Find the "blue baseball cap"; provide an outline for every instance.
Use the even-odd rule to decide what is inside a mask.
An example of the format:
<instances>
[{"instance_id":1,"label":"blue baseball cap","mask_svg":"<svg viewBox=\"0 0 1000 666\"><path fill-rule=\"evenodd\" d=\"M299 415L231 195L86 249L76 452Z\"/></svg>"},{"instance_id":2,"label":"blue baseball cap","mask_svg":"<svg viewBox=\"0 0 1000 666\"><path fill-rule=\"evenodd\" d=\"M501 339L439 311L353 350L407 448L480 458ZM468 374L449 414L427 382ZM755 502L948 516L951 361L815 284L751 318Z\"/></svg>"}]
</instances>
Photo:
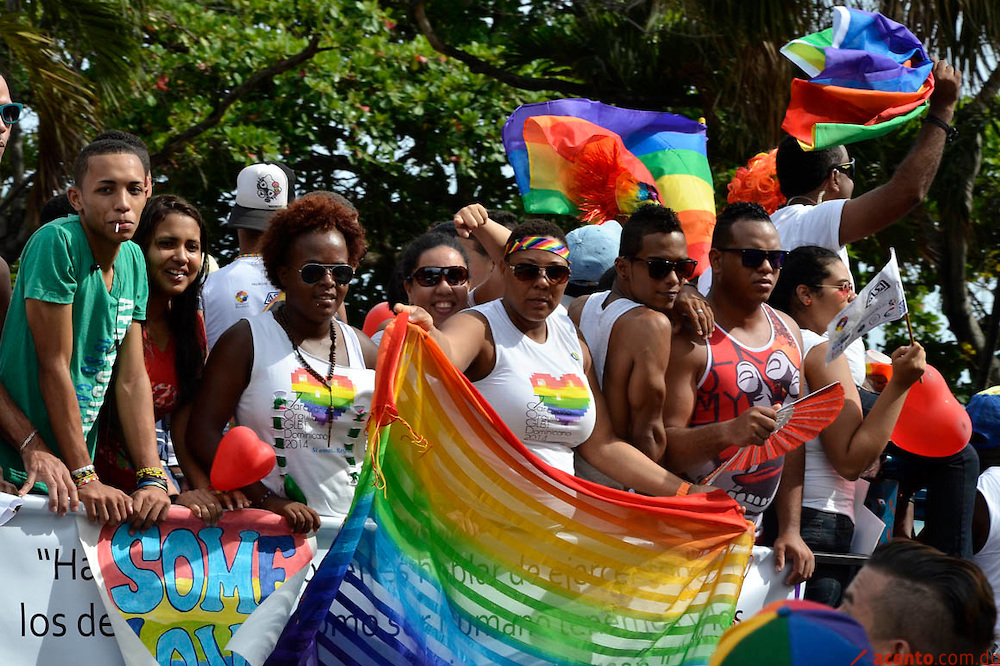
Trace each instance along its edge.
<instances>
[{"instance_id":1,"label":"blue baseball cap","mask_svg":"<svg viewBox=\"0 0 1000 666\"><path fill-rule=\"evenodd\" d=\"M599 225L586 225L573 230L567 234L567 245L570 255L571 271L570 282L578 285L596 286L604 272L612 266L618 255L622 230L620 223L612 220Z\"/></svg>"},{"instance_id":2,"label":"blue baseball cap","mask_svg":"<svg viewBox=\"0 0 1000 666\"><path fill-rule=\"evenodd\" d=\"M994 386L972 396L966 408L971 420L973 433L971 442L976 449L987 449L1000 446L1000 386Z\"/></svg>"}]
</instances>

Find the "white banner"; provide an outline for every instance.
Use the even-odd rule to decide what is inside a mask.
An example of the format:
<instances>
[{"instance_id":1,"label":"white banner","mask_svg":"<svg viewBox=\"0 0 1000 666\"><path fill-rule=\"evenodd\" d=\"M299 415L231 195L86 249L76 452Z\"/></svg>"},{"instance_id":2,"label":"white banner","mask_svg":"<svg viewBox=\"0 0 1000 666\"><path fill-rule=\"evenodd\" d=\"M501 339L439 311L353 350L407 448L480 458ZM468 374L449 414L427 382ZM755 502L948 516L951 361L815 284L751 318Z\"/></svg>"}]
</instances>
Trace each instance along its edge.
<instances>
[{"instance_id":1,"label":"white banner","mask_svg":"<svg viewBox=\"0 0 1000 666\"><path fill-rule=\"evenodd\" d=\"M844 352L847 346L871 330L883 324L901 319L907 312L905 296L894 249L890 249L890 260L886 265L857 296L854 301L841 311L828 325L827 334L829 342L826 358L828 364Z\"/></svg>"}]
</instances>

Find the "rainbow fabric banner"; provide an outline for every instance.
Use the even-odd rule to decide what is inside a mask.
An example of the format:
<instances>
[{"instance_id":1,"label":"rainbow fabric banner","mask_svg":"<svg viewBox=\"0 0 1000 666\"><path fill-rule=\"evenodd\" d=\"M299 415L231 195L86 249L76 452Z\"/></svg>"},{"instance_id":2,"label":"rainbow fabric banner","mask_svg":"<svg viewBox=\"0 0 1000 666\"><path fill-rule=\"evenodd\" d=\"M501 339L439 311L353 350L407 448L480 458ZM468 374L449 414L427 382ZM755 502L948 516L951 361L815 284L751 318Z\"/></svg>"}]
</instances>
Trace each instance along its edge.
<instances>
[{"instance_id":1,"label":"rainbow fabric banner","mask_svg":"<svg viewBox=\"0 0 1000 666\"><path fill-rule=\"evenodd\" d=\"M654 183L660 203L678 214L687 239L689 256L699 261L699 274L707 265L707 254L715 221L714 190L706 152L707 134L705 125L671 113L624 109L585 99L567 99L520 106L503 126L502 138L527 212L537 213L579 215L581 211L570 193L578 170L576 163L587 146L609 138L621 146L620 161L638 183Z\"/></svg>"},{"instance_id":2,"label":"rainbow fabric banner","mask_svg":"<svg viewBox=\"0 0 1000 666\"><path fill-rule=\"evenodd\" d=\"M881 136L920 114L933 90L932 63L919 40L904 26L879 14L835 6L832 28L788 42L780 52L807 73L811 80L794 79L792 85L791 97L782 128L797 139L804 150L816 150Z\"/></svg>"},{"instance_id":3,"label":"rainbow fabric banner","mask_svg":"<svg viewBox=\"0 0 1000 666\"><path fill-rule=\"evenodd\" d=\"M651 498L598 486L547 466L527 450L422 330L406 325L405 314L389 326L380 348L367 456L353 507L331 550L312 579L267 664L275 665L330 664L706 664L721 634L730 626L752 547L753 530L734 501L722 492L674 498Z\"/></svg>"}]
</instances>

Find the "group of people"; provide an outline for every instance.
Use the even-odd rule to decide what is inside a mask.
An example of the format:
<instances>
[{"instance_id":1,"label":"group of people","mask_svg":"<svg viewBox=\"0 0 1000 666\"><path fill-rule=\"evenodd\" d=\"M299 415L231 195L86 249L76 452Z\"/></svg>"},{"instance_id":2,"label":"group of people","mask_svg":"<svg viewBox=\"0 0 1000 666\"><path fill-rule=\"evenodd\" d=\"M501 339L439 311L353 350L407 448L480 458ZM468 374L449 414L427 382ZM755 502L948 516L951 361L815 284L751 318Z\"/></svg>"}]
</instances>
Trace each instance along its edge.
<instances>
[{"instance_id":1,"label":"group of people","mask_svg":"<svg viewBox=\"0 0 1000 666\"><path fill-rule=\"evenodd\" d=\"M839 572L816 567L813 551L848 552L854 527L854 481L882 457L909 388L922 376L926 358L918 343L892 353L892 377L877 395L865 392L864 348L860 341L829 366L825 361L827 324L856 294L845 246L885 228L922 200L935 175L960 89L960 74L938 62L930 114L910 153L885 185L852 199L855 163L843 146L805 153L792 138L778 146L777 177L788 204L771 215L752 201L731 203L718 216L706 267L689 258L683 230L671 209L648 203L622 222L573 230L472 204L413 240L401 253L382 313L405 312L429 334L542 465L637 493L668 496L725 491L743 507L763 543L773 546L779 571L790 561L787 583L809 581L807 597L865 611L882 621L870 572L849 587ZM345 299L367 246L359 211L342 195L319 191L294 197L294 174L281 164L255 164L240 173L230 226L239 236L240 257L208 275L208 231L197 209L174 194L153 195L148 152L140 140L124 132L105 132L80 152L66 197L73 213L43 224L24 248L0 343L0 459L7 491L48 493L52 510L62 514L83 504L90 519L144 528L164 518L171 503L183 504L211 524L226 510L257 506L284 516L294 531L315 531L322 517L344 518L350 507L362 463L380 331L373 315L361 331L347 324ZM931 477L927 539L951 563L971 558L979 458L971 447L946 460L913 460L914 476ZM777 408L834 381L845 387L844 409L815 440L747 470L716 472L738 450L762 445L777 427ZM267 478L237 491L213 492L209 471L225 429L231 422L249 427L276 451L277 464ZM970 646L991 641L995 610L981 573L964 565L948 569L973 592L961 602L988 615L989 637L978 621L953 628ZM892 627L885 636L892 650L908 650L927 638ZM923 604L953 610L927 581L915 582L933 589Z\"/></svg>"}]
</instances>

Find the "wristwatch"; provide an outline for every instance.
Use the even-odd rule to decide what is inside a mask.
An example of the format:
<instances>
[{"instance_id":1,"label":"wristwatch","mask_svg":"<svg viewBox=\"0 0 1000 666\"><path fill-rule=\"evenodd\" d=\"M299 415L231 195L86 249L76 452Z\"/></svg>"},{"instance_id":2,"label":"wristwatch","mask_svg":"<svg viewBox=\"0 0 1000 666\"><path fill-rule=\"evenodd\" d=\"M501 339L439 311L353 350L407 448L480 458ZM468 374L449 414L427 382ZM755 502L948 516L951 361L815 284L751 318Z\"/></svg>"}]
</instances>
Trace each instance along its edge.
<instances>
[{"instance_id":1,"label":"wristwatch","mask_svg":"<svg viewBox=\"0 0 1000 666\"><path fill-rule=\"evenodd\" d=\"M924 120L924 123L931 123L941 128L946 134L946 143L952 143L958 135L959 133L958 129L952 125L950 125L938 117L929 114Z\"/></svg>"}]
</instances>

